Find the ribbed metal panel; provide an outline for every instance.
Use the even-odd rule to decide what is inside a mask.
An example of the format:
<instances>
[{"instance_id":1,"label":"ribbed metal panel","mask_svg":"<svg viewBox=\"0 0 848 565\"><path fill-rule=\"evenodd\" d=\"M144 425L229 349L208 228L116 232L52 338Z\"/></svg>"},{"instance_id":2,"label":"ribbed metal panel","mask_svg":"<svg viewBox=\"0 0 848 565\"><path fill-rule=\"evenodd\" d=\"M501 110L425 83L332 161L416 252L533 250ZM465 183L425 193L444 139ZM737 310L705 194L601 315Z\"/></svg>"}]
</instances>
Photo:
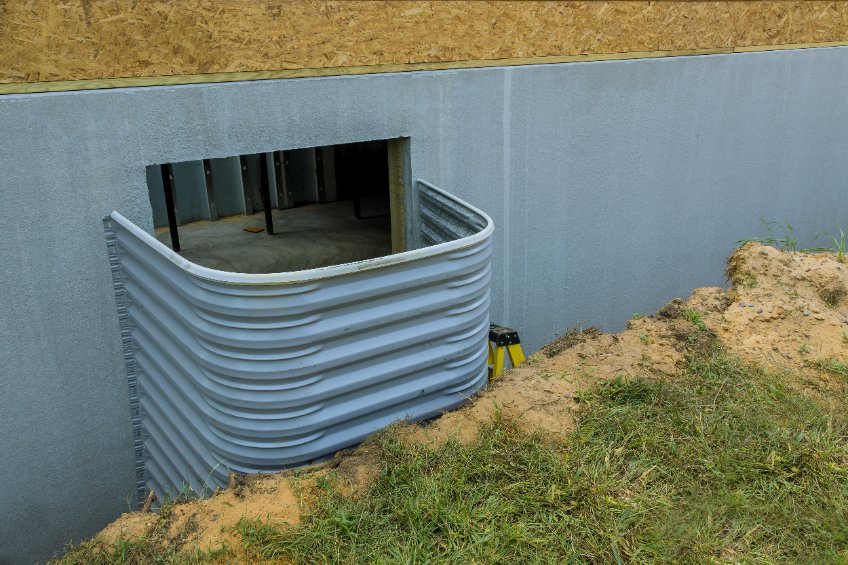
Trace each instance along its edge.
<instances>
[{"instance_id":1,"label":"ribbed metal panel","mask_svg":"<svg viewBox=\"0 0 848 565\"><path fill-rule=\"evenodd\" d=\"M139 499L149 490L173 494L188 486L202 494L226 483L228 469L244 473L285 469L319 459L358 442L371 433L399 419L421 420L457 406L485 385L492 223L485 214L434 186L417 181L419 232L426 247L377 259L293 273L251 274L219 272L188 262L116 212L104 220L119 312L134 423Z\"/></svg>"}]
</instances>

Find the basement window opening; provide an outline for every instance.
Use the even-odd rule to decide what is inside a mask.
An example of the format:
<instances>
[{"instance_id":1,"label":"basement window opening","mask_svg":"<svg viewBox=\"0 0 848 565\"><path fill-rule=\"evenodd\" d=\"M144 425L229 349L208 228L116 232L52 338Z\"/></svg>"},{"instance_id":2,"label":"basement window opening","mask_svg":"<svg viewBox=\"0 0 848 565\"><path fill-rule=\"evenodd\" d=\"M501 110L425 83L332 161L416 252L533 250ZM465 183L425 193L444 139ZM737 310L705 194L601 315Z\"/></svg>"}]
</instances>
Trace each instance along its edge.
<instances>
[{"instance_id":1,"label":"basement window opening","mask_svg":"<svg viewBox=\"0 0 848 565\"><path fill-rule=\"evenodd\" d=\"M403 208L406 186L405 138L315 147L148 166L146 173L156 238L193 263L216 270L254 274L298 271L371 259L406 250L406 230Z\"/></svg>"}]
</instances>

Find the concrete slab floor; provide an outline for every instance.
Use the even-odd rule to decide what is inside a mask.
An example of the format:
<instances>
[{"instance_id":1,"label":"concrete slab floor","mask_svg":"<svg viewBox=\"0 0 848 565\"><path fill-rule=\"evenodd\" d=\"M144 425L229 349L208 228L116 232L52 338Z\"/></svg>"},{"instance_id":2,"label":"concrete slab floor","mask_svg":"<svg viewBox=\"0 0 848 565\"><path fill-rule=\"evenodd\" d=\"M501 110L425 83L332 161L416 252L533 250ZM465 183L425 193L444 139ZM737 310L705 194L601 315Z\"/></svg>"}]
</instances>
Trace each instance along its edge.
<instances>
[{"instance_id":1,"label":"concrete slab floor","mask_svg":"<svg viewBox=\"0 0 848 565\"><path fill-rule=\"evenodd\" d=\"M273 210L275 235L270 236L264 231L255 234L243 230L247 227L265 227L263 212L252 215L227 217L214 222L202 221L181 225L179 229L182 256L199 265L225 271L248 273L261 273L295 271L368 259L391 254L390 217L367 218L367 216L388 213L388 206L377 198L363 199L362 213L367 219L357 220L354 215L352 201L348 200L323 204L314 204L286 210ZM156 230L156 238L170 248L170 236L167 228L160 228Z\"/></svg>"}]
</instances>

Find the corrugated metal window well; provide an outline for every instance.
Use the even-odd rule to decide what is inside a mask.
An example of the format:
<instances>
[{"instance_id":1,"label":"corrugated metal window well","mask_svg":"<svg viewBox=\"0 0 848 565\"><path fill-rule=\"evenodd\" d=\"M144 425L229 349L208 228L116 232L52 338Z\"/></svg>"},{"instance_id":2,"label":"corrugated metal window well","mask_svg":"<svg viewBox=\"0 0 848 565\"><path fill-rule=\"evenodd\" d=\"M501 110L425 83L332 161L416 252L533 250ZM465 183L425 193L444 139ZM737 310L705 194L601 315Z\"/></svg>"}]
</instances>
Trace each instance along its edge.
<instances>
[{"instance_id":1,"label":"corrugated metal window well","mask_svg":"<svg viewBox=\"0 0 848 565\"><path fill-rule=\"evenodd\" d=\"M281 470L318 461L399 419L422 420L456 407L486 385L492 221L485 213L423 180L408 182L408 197L402 207L389 202L388 209L402 208L406 226L389 217L388 244L383 255L312 268L251 273L218 269L197 263L168 246L169 233L154 237L115 211L104 220L129 383L139 501L152 489L159 495L176 494L189 489L202 496L227 483L228 471L243 473ZM364 218L381 211L363 196L356 214ZM277 154L255 160L270 173L275 169ZM387 182L404 174L394 171L389 158ZM218 190L209 199L222 212ZM299 204L294 185L284 184L292 191L294 207ZM274 223L275 237L286 238ZM337 195L347 189L336 183ZM158 170L170 175L172 166Z\"/></svg>"}]
</instances>

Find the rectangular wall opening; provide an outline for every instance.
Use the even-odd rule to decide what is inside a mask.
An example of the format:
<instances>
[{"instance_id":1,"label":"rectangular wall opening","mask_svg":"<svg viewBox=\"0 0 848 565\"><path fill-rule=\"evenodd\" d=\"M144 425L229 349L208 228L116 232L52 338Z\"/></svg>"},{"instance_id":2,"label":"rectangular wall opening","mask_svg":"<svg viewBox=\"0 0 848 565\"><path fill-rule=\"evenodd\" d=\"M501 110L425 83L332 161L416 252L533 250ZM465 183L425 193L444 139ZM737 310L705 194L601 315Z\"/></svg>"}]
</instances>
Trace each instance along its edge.
<instances>
[{"instance_id":1,"label":"rectangular wall opening","mask_svg":"<svg viewBox=\"0 0 848 565\"><path fill-rule=\"evenodd\" d=\"M408 139L390 139L147 166L147 179L156 238L194 263L218 270L246 273L289 272L365 260L406 250L407 230L404 206L408 185Z\"/></svg>"}]
</instances>

